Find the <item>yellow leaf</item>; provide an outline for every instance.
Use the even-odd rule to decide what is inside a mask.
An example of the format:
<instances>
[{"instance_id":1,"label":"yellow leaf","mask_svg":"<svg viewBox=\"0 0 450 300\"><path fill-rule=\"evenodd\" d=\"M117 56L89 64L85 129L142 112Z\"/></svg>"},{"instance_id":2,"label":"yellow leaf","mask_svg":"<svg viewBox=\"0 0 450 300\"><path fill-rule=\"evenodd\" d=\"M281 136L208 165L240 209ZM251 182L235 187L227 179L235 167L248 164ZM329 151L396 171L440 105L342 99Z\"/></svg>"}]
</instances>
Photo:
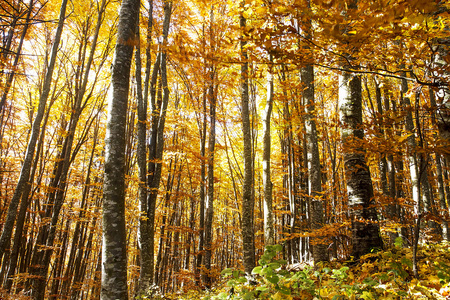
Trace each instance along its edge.
<instances>
[{"instance_id":1,"label":"yellow leaf","mask_svg":"<svg viewBox=\"0 0 450 300\"><path fill-rule=\"evenodd\" d=\"M279 292L277 292L273 297L274 300L283 300L287 299L288 300L292 300L292 296L290 295L285 295Z\"/></svg>"},{"instance_id":2,"label":"yellow leaf","mask_svg":"<svg viewBox=\"0 0 450 300\"><path fill-rule=\"evenodd\" d=\"M397 142L400 143L404 142L405 140L409 138L412 134L411 132L411 134L407 134L400 137L399 138Z\"/></svg>"}]
</instances>

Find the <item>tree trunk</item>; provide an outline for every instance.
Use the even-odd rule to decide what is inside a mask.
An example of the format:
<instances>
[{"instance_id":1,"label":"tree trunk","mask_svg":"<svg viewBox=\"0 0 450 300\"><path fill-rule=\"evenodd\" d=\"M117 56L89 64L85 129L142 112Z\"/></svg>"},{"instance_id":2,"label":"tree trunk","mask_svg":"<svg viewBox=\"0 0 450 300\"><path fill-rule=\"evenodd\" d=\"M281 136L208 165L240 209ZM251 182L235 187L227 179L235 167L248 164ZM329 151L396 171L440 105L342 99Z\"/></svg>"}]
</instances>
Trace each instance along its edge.
<instances>
[{"instance_id":1,"label":"tree trunk","mask_svg":"<svg viewBox=\"0 0 450 300\"><path fill-rule=\"evenodd\" d=\"M264 112L263 123L263 163L262 161L263 169L264 202L264 242L265 246L273 245L275 243L274 232L274 223L272 201L272 188L270 159L271 153L271 129L270 125L271 121L271 116L273 104L274 87L273 78L273 67L272 63L273 59L271 54L270 56L271 64L270 62L267 78L267 91L266 104Z\"/></svg>"},{"instance_id":2,"label":"tree trunk","mask_svg":"<svg viewBox=\"0 0 450 300\"><path fill-rule=\"evenodd\" d=\"M305 87L303 91L303 97L306 103L307 111L306 117L307 121L306 127L307 143L307 148L309 184L309 191L311 199L311 228L316 234L320 231L324 224L324 212L322 194L322 184L321 180L322 176L320 161L318 139L316 125L314 87L314 70L312 65L307 65L301 69L301 75L302 81ZM313 244L312 251L313 257L315 262L324 261L328 260L326 245L322 242L319 234L317 238L311 238L311 243Z\"/></svg>"},{"instance_id":3,"label":"tree trunk","mask_svg":"<svg viewBox=\"0 0 450 300\"><path fill-rule=\"evenodd\" d=\"M167 44L168 35L172 10L172 1L164 1L163 39L162 45L153 69L152 77L150 86L152 119L152 126L150 134L148 174L148 179L149 191L147 199L148 213L147 212L148 222L148 228L150 269L154 269L154 253L155 215L156 203L161 176L162 160L164 145L164 141L163 137L165 124L165 119L169 98L169 90L167 81L166 58L167 54L164 48ZM156 101L156 84L158 72L161 74L160 83L163 89L163 95L161 101Z\"/></svg>"},{"instance_id":4,"label":"tree trunk","mask_svg":"<svg viewBox=\"0 0 450 300\"><path fill-rule=\"evenodd\" d=\"M214 157L215 149L216 127L216 100L214 88L214 82L215 72L214 67L210 67L210 81L208 89L208 96L210 107L210 125L208 145L208 191L206 200L205 223L204 243L205 251L205 260L204 264L207 271L205 278L205 284L208 289L210 289L212 283L211 270L213 231L214 198Z\"/></svg>"},{"instance_id":5,"label":"tree trunk","mask_svg":"<svg viewBox=\"0 0 450 300\"><path fill-rule=\"evenodd\" d=\"M125 133L131 63L134 45L131 41L136 40L135 31L137 26L140 0L124 0L120 8L117 41L114 60L112 70L112 97L109 104L108 115L108 121L105 142L105 169L103 211L103 235L102 264L102 285L101 298L105 300L128 299L127 278L127 261L125 211Z\"/></svg>"},{"instance_id":6,"label":"tree trunk","mask_svg":"<svg viewBox=\"0 0 450 300\"><path fill-rule=\"evenodd\" d=\"M361 144L364 136L362 118L362 107L361 80L360 76L345 71L339 78L339 97L340 117L342 125L341 134L342 134L344 157L344 166L347 184L348 200L348 204L350 212L353 248L352 255L356 258L368 253L374 249L379 249L383 246L376 212L374 205L372 181L369 170L365 158L365 152Z\"/></svg>"},{"instance_id":7,"label":"tree trunk","mask_svg":"<svg viewBox=\"0 0 450 300\"><path fill-rule=\"evenodd\" d=\"M137 160L139 172L139 200L140 210L142 215L139 219L140 269L139 287L138 296L147 294L153 278L152 257L150 257L148 227L149 222L147 217L148 207L147 199L148 195L147 172L147 119L148 91L149 77L151 61L150 48L152 24L152 18L153 2L149 0L149 23L147 29L146 62L146 68L144 86L142 85L141 74L141 60L139 32L139 22L137 22L137 37L138 37L135 54L137 97L137 112L138 116L137 135Z\"/></svg>"},{"instance_id":8,"label":"tree trunk","mask_svg":"<svg viewBox=\"0 0 450 300\"><path fill-rule=\"evenodd\" d=\"M246 18L241 14L240 19L240 27L243 33L242 34L240 44L241 57L242 61L241 68L241 108L244 150L243 154L244 158L244 173L242 211L242 220L243 250L243 262L246 273L250 274L255 266L254 239L253 221L254 201L252 197L252 192L253 188L252 183L252 176L253 172L252 167L252 153L251 142L252 144L250 121L249 103L248 66L248 58L247 51L245 48L247 43L245 40L244 33L246 29ZM245 0L240 3L244 7Z\"/></svg>"}]
</instances>

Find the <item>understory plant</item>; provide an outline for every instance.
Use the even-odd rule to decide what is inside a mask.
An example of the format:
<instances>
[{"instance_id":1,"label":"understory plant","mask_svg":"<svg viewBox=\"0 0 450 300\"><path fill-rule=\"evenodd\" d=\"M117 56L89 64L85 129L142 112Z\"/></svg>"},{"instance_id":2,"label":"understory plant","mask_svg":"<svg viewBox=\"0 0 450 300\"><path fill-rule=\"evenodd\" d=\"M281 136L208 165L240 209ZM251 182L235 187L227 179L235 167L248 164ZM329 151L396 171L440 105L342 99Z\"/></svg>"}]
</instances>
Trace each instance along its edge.
<instances>
[{"instance_id":1,"label":"understory plant","mask_svg":"<svg viewBox=\"0 0 450 300\"><path fill-rule=\"evenodd\" d=\"M281 245L268 246L258 262L258 266L253 269L252 274L246 274L240 270L228 269L223 270L222 274L226 281L226 288L221 289L217 295L205 297L204 299L328 299L336 300L343 299L419 299L424 296L438 298L449 290L450 280L450 253L447 246L422 246L420 253L421 257L437 257L432 263L427 259L421 259L421 278L412 278L412 271L411 250L402 247L402 241L398 238L394 247L388 250L369 254L360 258L357 263L350 264L337 262L329 263L319 263L314 266L305 265L297 271L288 271L287 262L279 257L279 253L282 249Z\"/></svg>"}]
</instances>

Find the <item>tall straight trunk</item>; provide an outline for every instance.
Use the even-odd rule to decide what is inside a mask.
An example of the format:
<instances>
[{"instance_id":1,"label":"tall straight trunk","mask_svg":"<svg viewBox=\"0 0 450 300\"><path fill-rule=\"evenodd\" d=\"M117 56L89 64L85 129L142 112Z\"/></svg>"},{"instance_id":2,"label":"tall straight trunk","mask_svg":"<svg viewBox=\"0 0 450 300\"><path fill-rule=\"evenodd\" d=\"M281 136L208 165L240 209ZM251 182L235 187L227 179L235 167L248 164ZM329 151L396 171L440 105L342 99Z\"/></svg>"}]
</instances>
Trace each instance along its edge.
<instances>
[{"instance_id":1,"label":"tall straight trunk","mask_svg":"<svg viewBox=\"0 0 450 300\"><path fill-rule=\"evenodd\" d=\"M249 100L249 90L248 77L249 73L248 62L248 57L246 47L245 35L242 33L240 42L241 60L242 58L241 67L241 109L242 119L243 141L244 149L243 153L244 161L243 195L242 204L242 220L243 250L243 262L246 273L250 274L255 266L254 239L253 219L254 203L253 195L252 176L253 172L252 167L252 142L250 121ZM240 20L240 27L243 33L246 31L246 19L241 13ZM243 8L245 0L240 3Z\"/></svg>"},{"instance_id":2,"label":"tall straight trunk","mask_svg":"<svg viewBox=\"0 0 450 300\"><path fill-rule=\"evenodd\" d=\"M379 117L377 117L377 124L379 128L379 134L380 138L383 138L385 134L383 127L384 122L383 119L383 110L381 89L379 84L376 79L374 79L375 89L375 95L378 113ZM381 157L380 157L378 165L380 174L381 186L384 197L389 195L387 175L387 164L386 153L380 153ZM390 206L388 206L389 211ZM367 86L367 80L366 83ZM369 94L369 90L368 91Z\"/></svg>"},{"instance_id":3,"label":"tall straight trunk","mask_svg":"<svg viewBox=\"0 0 450 300\"><path fill-rule=\"evenodd\" d=\"M137 22L137 42L135 56L137 96L137 112L138 116L137 135L137 160L139 172L139 200L140 210L142 214L139 219L140 270L139 287L138 296L146 294L152 282L153 274L153 270L151 262L153 259L150 255L149 247L148 224L147 211L148 213L148 206L147 199L148 195L147 191L148 187L147 182L147 118L148 96L148 89L151 59L150 50L152 23L152 19L153 1L149 0L149 18L147 30L146 63L144 86L142 85L141 72L142 66L141 59L139 31L139 22Z\"/></svg>"},{"instance_id":4,"label":"tall straight trunk","mask_svg":"<svg viewBox=\"0 0 450 300\"><path fill-rule=\"evenodd\" d=\"M6 247L11 239L14 223L16 218L17 210L22 194L29 179L32 162L40 130L40 126L44 115L46 103L49 96L53 73L56 61L59 44L61 38L66 12L67 0L62 0L58 24L56 31L51 53L50 59L39 100L38 108L35 119L32 126L31 133L21 171L19 179L9 206L7 215L0 239L0 261L3 256Z\"/></svg>"},{"instance_id":5,"label":"tall straight trunk","mask_svg":"<svg viewBox=\"0 0 450 300\"><path fill-rule=\"evenodd\" d=\"M112 69L112 97L109 102L108 121L105 142L105 174L103 190L104 195L103 204L103 235L102 262L102 285L101 296L102 300L128 299L127 270L126 230L125 217L125 133L128 104L129 81L134 44L129 41L134 41L140 4L140 0L124 0L121 5L118 28L117 41Z\"/></svg>"},{"instance_id":6,"label":"tall straight trunk","mask_svg":"<svg viewBox=\"0 0 450 300\"><path fill-rule=\"evenodd\" d=\"M207 271L205 278L205 284L208 289L210 289L212 284L211 268L212 254L213 230L214 200L214 161L216 138L216 101L214 85L215 85L215 68L212 61L209 67L208 90L208 100L210 108L209 117L210 121L208 145L208 168L207 195L205 209L205 229L204 233L205 253L205 259L204 264ZM213 56L214 52L214 6L212 6L210 13L210 51L211 51L210 55Z\"/></svg>"},{"instance_id":7,"label":"tall straight trunk","mask_svg":"<svg viewBox=\"0 0 450 300\"><path fill-rule=\"evenodd\" d=\"M150 96L152 116L152 126L149 139L150 141L149 147L148 168L148 179L149 191L147 199L148 213L147 211L148 223L148 235L149 241L148 250L149 248L150 269L154 270L154 253L155 217L156 203L161 176L162 160L164 145L164 140L163 136L164 132L166 112L169 100L169 91L167 79L167 64L166 60L167 54L164 48L167 44L168 35L172 10L172 1L164 1L163 39L163 41L154 66L150 86ZM156 95L158 72L160 75L160 81L159 85L163 87L163 94L161 100L156 101L157 95Z\"/></svg>"},{"instance_id":8,"label":"tall straight trunk","mask_svg":"<svg viewBox=\"0 0 450 300\"><path fill-rule=\"evenodd\" d=\"M436 214L435 207L433 207L433 202L431 189L428 177L427 167L429 158L430 157L421 152L418 158L418 174L421 187L422 195L423 208L425 213L431 212ZM419 109L418 110L420 100L421 88L416 90L415 97L415 114L416 128L418 139L418 146L423 149L425 147L423 135L420 122ZM435 228L437 224L433 221L431 219L428 223L430 227Z\"/></svg>"},{"instance_id":9,"label":"tall straight trunk","mask_svg":"<svg viewBox=\"0 0 450 300\"><path fill-rule=\"evenodd\" d=\"M303 91L303 97L305 100L307 109L306 120L307 156L309 187L309 191L311 199L311 217L311 229L318 233L324 225L324 212L322 194L322 184L321 179L322 177L320 161L318 140L316 124L315 108L314 85L314 71L313 66L308 64L301 71L301 78L305 88ZM318 238L311 238L313 258L315 262L324 261L328 260L326 245L320 242L321 239L319 235Z\"/></svg>"},{"instance_id":10,"label":"tall straight trunk","mask_svg":"<svg viewBox=\"0 0 450 300\"><path fill-rule=\"evenodd\" d=\"M216 101L214 89L214 70L211 70L211 75L210 80L212 81L208 89L208 97L210 105L210 126L208 144L208 178L207 183L208 189L205 206L205 231L204 235L205 259L204 265L208 272L205 277L205 284L207 288L211 288L212 281L211 274L211 268L213 232L214 197L214 157L215 147L216 125Z\"/></svg>"},{"instance_id":11,"label":"tall straight trunk","mask_svg":"<svg viewBox=\"0 0 450 300\"><path fill-rule=\"evenodd\" d=\"M271 151L271 128L270 128L273 103L274 90L272 56L270 54L270 61L267 79L267 92L265 108L264 112L263 131L263 173L264 199L264 242L265 246L272 245L275 243L274 230L274 222L272 202L272 191L271 170L271 163L270 159Z\"/></svg>"},{"instance_id":12,"label":"tall straight trunk","mask_svg":"<svg viewBox=\"0 0 450 300\"><path fill-rule=\"evenodd\" d=\"M358 258L362 255L369 253L374 249L379 249L383 247L376 211L374 207L373 190L372 182L370 172L365 159L365 151L362 145L364 135L362 117L361 76L348 72L344 72L339 77L339 98L340 116L342 127L341 131L343 143L345 177L346 175L348 198L348 205L350 212L353 249L352 247L352 256Z\"/></svg>"},{"instance_id":13,"label":"tall straight trunk","mask_svg":"<svg viewBox=\"0 0 450 300\"><path fill-rule=\"evenodd\" d=\"M408 147L407 150L407 156L409 164L410 174L411 179L412 197L415 204L415 211L418 215L420 209L419 208L420 199L419 188L419 171L417 161L416 150L416 139L415 128L413 120L411 103L410 99L406 95L408 92L408 84L406 79L402 79L401 86L401 103L403 108L406 112L405 117L405 128L408 135L407 142ZM405 76L407 74L402 74Z\"/></svg>"},{"instance_id":14,"label":"tall straight trunk","mask_svg":"<svg viewBox=\"0 0 450 300\"><path fill-rule=\"evenodd\" d=\"M396 173L393 153L388 153L385 155L386 163L385 168L382 161L380 167L380 172L386 171L387 189L387 195L389 199L390 203L387 208L387 214L389 219L394 222L398 223L400 219L400 212L396 192ZM381 107L379 107L379 112L381 115L383 121L383 111L390 111L390 90L386 87L383 90L383 99ZM389 139L394 134L392 126L387 126L385 132L385 138ZM389 233L391 239L391 243L393 243L400 233L397 225L396 227L396 231ZM378 82L376 82L377 88L378 90L380 88ZM385 82L385 86L387 87L387 82Z\"/></svg>"},{"instance_id":15,"label":"tall straight trunk","mask_svg":"<svg viewBox=\"0 0 450 300\"><path fill-rule=\"evenodd\" d=\"M365 150L363 146L364 133L362 115L362 91L361 76L348 70L348 65L352 60L351 55L345 55L347 56L343 63L344 70L339 76L339 98L340 120L342 125L341 132L343 147L344 168L347 186L348 200L348 206L351 221L352 243L352 256L357 258L372 251L383 247L374 200L373 186L370 171L365 158ZM348 7L348 10L353 10L357 8L358 0L353 0ZM347 26L343 31L350 30Z\"/></svg>"},{"instance_id":16,"label":"tall straight trunk","mask_svg":"<svg viewBox=\"0 0 450 300\"><path fill-rule=\"evenodd\" d=\"M206 172L206 166L204 158L206 154L206 136L207 124L206 117L207 119L206 104L206 93L204 93L203 98L203 117L202 126L200 130L200 141L201 169L200 173L199 210L199 235L198 254L196 260L195 274L195 278L197 286L200 286L201 282L200 271L203 261L204 241L205 210L205 206Z\"/></svg>"},{"instance_id":17,"label":"tall straight trunk","mask_svg":"<svg viewBox=\"0 0 450 300\"><path fill-rule=\"evenodd\" d=\"M420 178L419 169L416 152L417 152L416 141L416 136L412 114L412 108L410 99L406 96L408 92L408 85L406 79L402 79L401 84L401 104L406 113L405 116L405 128L408 135L407 140L407 156L408 160L412 193L412 197L414 205L415 223L413 234L413 270L414 276L418 276L417 261L417 254L419 234L422 210L420 196L421 193L420 188ZM403 71L403 77L406 77L406 73Z\"/></svg>"}]
</instances>

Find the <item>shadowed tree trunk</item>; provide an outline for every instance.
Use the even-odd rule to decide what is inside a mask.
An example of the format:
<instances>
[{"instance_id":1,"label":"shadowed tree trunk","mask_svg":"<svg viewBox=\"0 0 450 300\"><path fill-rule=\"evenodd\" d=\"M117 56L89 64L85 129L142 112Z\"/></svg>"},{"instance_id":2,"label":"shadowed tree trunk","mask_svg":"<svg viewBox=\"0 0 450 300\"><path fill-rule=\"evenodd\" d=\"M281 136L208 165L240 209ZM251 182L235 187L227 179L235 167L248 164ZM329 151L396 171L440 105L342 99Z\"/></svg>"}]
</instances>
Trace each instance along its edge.
<instances>
[{"instance_id":1,"label":"shadowed tree trunk","mask_svg":"<svg viewBox=\"0 0 450 300\"><path fill-rule=\"evenodd\" d=\"M169 90L167 78L167 54L164 48L167 44L168 35L172 10L172 1L164 1L164 16L162 34L163 32L163 40L153 69L150 87L150 94L152 117L151 122L152 126L149 138L148 177L149 192L147 198L148 214L147 212L148 222L148 227L150 268L154 270L154 255L155 215L156 203L161 177L163 151L164 147L164 136L163 138L167 110L169 99ZM156 95L157 86L162 87L162 95ZM159 82L157 85L158 74L160 74Z\"/></svg>"},{"instance_id":2,"label":"shadowed tree trunk","mask_svg":"<svg viewBox=\"0 0 450 300\"><path fill-rule=\"evenodd\" d=\"M125 134L128 103L129 82L132 56L134 47L135 34L138 18L140 0L123 0L120 11L117 38L112 71L112 97L109 102L108 115L108 121L105 142L105 176L103 190L104 195L103 204L103 235L102 262L102 281L101 298L105 300L128 299L126 235L125 221Z\"/></svg>"},{"instance_id":3,"label":"shadowed tree trunk","mask_svg":"<svg viewBox=\"0 0 450 300\"><path fill-rule=\"evenodd\" d=\"M150 48L151 44L151 37L153 18L153 1L149 0L149 16L147 29L146 54L146 63L144 85L142 85L141 74L140 41L138 39L135 54L136 74L137 96L137 112L138 116L137 135L138 140L137 151L137 160L139 171L139 200L140 210L143 215L139 218L139 224L140 262L139 295L143 295L147 293L150 286L153 280L153 257L150 256L151 251L149 249L150 244L149 233L149 224L147 216L148 210L148 204L147 199L148 195L147 168L147 118L148 96L149 84L150 76L151 58ZM137 35L139 38L139 22L137 22Z\"/></svg>"},{"instance_id":4,"label":"shadowed tree trunk","mask_svg":"<svg viewBox=\"0 0 450 300\"><path fill-rule=\"evenodd\" d=\"M302 81L305 86L303 93L307 108L306 121L307 154L307 160L309 176L309 191L311 199L311 228L317 234L324 225L324 212L322 194L322 184L321 179L322 175L320 161L318 140L315 116L314 82L314 70L312 65L306 65L301 71ZM317 238L312 238L311 242L313 246L312 251L313 257L315 262L324 261L328 260L326 246L321 239L319 235Z\"/></svg>"},{"instance_id":5,"label":"shadowed tree trunk","mask_svg":"<svg viewBox=\"0 0 450 300\"><path fill-rule=\"evenodd\" d=\"M273 72L273 65L269 63L269 68L267 78L267 89L266 104L264 112L263 131L263 175L264 197L264 240L265 246L272 245L275 243L274 232L274 223L272 201L272 187L270 162L271 146L271 131L270 127L274 93ZM270 55L271 63L273 59L271 54Z\"/></svg>"},{"instance_id":6,"label":"shadowed tree trunk","mask_svg":"<svg viewBox=\"0 0 450 300\"><path fill-rule=\"evenodd\" d=\"M352 249L352 255L357 258L368 253L373 249L379 249L383 246L380 234L380 230L374 205L373 196L373 187L370 172L365 160L365 152L361 144L364 136L362 125L362 108L361 79L359 75L348 72L344 72L339 78L339 95L340 117L342 125L342 134L344 157L344 165L347 184L348 200L348 204L350 212L353 248Z\"/></svg>"},{"instance_id":7,"label":"shadowed tree trunk","mask_svg":"<svg viewBox=\"0 0 450 300\"><path fill-rule=\"evenodd\" d=\"M241 57L242 61L241 68L241 108L242 120L244 153L243 151L244 160L243 198L242 203L242 220L243 250L243 259L245 271L249 275L255 266L254 238L253 221L254 202L252 190L252 176L253 172L252 167L252 150L251 146L252 142L250 121L249 100L249 91L248 76L249 74L247 50L245 48L247 43L243 34L240 43ZM240 17L240 27L243 32L246 30L246 19L242 14ZM241 5L244 6L245 1L241 1Z\"/></svg>"}]
</instances>

